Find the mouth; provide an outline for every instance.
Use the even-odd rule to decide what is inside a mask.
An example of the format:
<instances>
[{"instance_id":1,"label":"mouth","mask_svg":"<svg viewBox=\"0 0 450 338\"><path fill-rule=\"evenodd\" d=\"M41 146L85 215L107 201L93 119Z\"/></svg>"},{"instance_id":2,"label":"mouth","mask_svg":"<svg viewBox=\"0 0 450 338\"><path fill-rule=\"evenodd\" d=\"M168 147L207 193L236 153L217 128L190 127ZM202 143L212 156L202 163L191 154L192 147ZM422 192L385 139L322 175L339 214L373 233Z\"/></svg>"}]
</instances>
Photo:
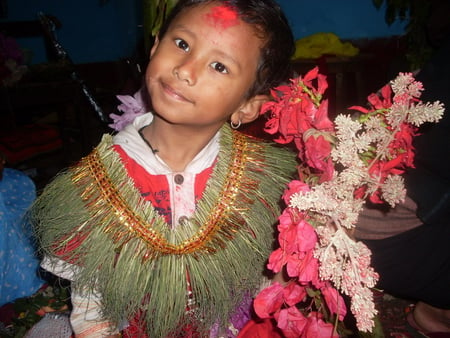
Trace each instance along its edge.
<instances>
[{"instance_id":1,"label":"mouth","mask_svg":"<svg viewBox=\"0 0 450 338\"><path fill-rule=\"evenodd\" d=\"M165 94L169 97L177 101L187 102L189 103L193 103L193 101L186 97L179 91L170 86L166 83L162 82L161 85Z\"/></svg>"}]
</instances>

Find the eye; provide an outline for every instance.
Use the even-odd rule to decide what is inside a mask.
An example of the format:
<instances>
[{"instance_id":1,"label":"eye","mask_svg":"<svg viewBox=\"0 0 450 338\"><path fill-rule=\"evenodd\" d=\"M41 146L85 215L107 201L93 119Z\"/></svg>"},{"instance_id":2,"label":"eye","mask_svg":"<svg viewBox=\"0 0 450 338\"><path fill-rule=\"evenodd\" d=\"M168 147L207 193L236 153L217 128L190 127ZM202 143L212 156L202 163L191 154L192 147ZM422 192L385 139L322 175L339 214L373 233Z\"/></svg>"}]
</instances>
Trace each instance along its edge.
<instances>
[{"instance_id":1,"label":"eye","mask_svg":"<svg viewBox=\"0 0 450 338\"><path fill-rule=\"evenodd\" d=\"M213 69L219 72L224 74L228 74L228 70L226 66L223 64L219 62L213 62L211 65Z\"/></svg>"},{"instance_id":2,"label":"eye","mask_svg":"<svg viewBox=\"0 0 450 338\"><path fill-rule=\"evenodd\" d=\"M174 40L177 47L185 51L189 51L190 48L189 47L188 43L182 39L178 38Z\"/></svg>"}]
</instances>

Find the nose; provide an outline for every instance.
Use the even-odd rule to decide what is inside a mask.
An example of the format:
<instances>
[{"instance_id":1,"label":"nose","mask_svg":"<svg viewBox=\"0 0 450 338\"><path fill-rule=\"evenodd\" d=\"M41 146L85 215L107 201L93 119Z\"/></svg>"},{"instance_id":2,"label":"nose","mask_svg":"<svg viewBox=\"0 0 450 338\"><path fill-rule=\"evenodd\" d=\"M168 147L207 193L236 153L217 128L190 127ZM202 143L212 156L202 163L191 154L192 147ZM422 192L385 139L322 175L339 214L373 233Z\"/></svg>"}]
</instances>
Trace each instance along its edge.
<instances>
[{"instance_id":1,"label":"nose","mask_svg":"<svg viewBox=\"0 0 450 338\"><path fill-rule=\"evenodd\" d=\"M198 63L197 61L190 58L188 59L185 59L173 69L173 74L178 80L186 82L187 84L191 86L195 84L197 80L198 72Z\"/></svg>"}]
</instances>

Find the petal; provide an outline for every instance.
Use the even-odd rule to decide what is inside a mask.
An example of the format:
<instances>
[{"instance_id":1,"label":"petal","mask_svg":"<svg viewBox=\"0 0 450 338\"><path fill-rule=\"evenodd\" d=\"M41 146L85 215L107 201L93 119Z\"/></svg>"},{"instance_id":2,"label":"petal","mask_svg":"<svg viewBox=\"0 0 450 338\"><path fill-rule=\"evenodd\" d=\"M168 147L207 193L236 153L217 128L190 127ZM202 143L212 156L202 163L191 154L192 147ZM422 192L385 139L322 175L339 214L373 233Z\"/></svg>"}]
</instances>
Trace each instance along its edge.
<instances>
[{"instance_id":1,"label":"petal","mask_svg":"<svg viewBox=\"0 0 450 338\"><path fill-rule=\"evenodd\" d=\"M276 282L268 287L262 290L256 297L254 301L254 309L257 315L261 318L270 318L272 314L280 309L284 302L283 297L283 287L280 283Z\"/></svg>"}]
</instances>

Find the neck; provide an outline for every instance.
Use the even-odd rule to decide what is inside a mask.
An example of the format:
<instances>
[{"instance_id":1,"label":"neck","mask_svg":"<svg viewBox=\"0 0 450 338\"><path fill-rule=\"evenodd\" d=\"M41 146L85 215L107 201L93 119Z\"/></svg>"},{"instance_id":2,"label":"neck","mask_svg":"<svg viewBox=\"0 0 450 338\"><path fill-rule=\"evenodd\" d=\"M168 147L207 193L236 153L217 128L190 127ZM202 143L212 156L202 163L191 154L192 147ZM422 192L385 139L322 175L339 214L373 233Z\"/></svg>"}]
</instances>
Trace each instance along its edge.
<instances>
[{"instance_id":1,"label":"neck","mask_svg":"<svg viewBox=\"0 0 450 338\"><path fill-rule=\"evenodd\" d=\"M141 129L140 133L146 143L154 154L158 155L174 172L179 172L184 171L186 167L205 146L206 146L217 131L205 134L204 132L191 130L192 129L182 128L157 122L159 120L154 120L151 124Z\"/></svg>"}]
</instances>

